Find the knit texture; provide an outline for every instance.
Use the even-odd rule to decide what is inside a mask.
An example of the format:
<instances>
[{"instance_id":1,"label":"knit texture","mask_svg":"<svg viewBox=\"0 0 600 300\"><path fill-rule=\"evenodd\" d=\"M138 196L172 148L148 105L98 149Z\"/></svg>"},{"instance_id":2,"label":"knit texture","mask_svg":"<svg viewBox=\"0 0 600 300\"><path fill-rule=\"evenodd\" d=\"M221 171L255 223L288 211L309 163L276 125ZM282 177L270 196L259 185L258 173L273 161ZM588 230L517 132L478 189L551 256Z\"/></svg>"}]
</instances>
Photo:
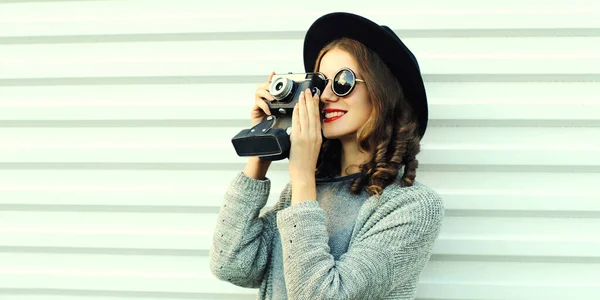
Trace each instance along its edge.
<instances>
[{"instance_id":1,"label":"knit texture","mask_svg":"<svg viewBox=\"0 0 600 300\"><path fill-rule=\"evenodd\" d=\"M318 183L316 187L317 194L316 194L319 205L326 215L326 224L329 241L328 240L329 252L335 261L339 260L347 251L358 213L361 207L369 195L364 191L360 194L356 195L351 193L349 189L352 184L352 180L353 176L338 177L336 182ZM280 266L272 268L272 295L271 299L287 299L287 292L284 277L283 260L283 251L280 239L276 231L275 242L272 251L272 264Z\"/></svg>"},{"instance_id":2,"label":"knit texture","mask_svg":"<svg viewBox=\"0 0 600 300\"><path fill-rule=\"evenodd\" d=\"M381 198L367 197L358 209L356 216L348 215L347 219L353 220L351 234L344 254L333 256L330 245L333 226L328 226L328 217L331 222L337 204L332 205L331 199L323 201L323 192L338 188L335 184L318 188L318 201L307 201L291 205L291 184L285 187L277 204L261 215L259 210L266 205L270 189L270 179L254 180L239 172L226 192L219 216L210 252L212 273L220 279L242 287L259 288L257 299L280 299L281 293L273 294L274 281L282 280L278 274L283 274L284 283L279 282L276 286L285 286L287 299L414 299L420 274L429 260L433 246L439 234L444 214L443 203L438 194L418 181L412 187L402 187L396 182L385 188ZM346 193L336 193L335 203L347 201L351 203L357 201ZM343 243L343 237L336 242Z\"/></svg>"}]
</instances>

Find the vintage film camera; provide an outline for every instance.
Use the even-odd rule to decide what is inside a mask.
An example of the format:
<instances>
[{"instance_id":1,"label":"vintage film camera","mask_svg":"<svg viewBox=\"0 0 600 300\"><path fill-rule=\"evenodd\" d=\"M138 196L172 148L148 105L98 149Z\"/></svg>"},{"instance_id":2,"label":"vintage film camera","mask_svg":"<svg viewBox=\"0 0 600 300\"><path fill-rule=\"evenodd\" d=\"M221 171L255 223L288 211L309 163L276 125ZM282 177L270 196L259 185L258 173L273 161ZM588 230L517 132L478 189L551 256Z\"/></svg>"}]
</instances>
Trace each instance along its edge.
<instances>
[{"instance_id":1,"label":"vintage film camera","mask_svg":"<svg viewBox=\"0 0 600 300\"><path fill-rule=\"evenodd\" d=\"M276 100L270 101L266 101L272 114L260 123L251 128L242 130L231 139L238 156L257 156L264 160L272 161L281 160L289 157L290 144L291 124L293 109L299 98L301 92L309 88L313 95L318 93L320 96L326 85L326 78L320 73L290 73L286 74L275 74L270 85L269 91Z\"/></svg>"}]
</instances>

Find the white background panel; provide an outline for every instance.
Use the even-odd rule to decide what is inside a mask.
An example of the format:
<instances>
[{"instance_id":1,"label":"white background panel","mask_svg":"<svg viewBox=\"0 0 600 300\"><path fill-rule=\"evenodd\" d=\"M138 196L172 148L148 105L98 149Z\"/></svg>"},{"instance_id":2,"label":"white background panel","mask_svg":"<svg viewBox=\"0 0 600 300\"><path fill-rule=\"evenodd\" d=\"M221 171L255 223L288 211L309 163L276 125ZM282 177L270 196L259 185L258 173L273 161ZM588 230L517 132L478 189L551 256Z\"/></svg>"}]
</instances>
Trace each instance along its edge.
<instances>
[{"instance_id":1,"label":"white background panel","mask_svg":"<svg viewBox=\"0 0 600 300\"><path fill-rule=\"evenodd\" d=\"M2 254L0 258L8 268L0 272L2 279L2 285L10 284L21 288L33 287L27 278L42 278L47 274L54 275L43 282L43 288L72 289L74 284L80 290L95 290L104 289L114 291L127 291L136 287L140 290L167 292L172 291L199 292L220 292L224 289L242 294L253 293L252 289L233 288L224 283L212 280L197 269L207 269L208 263L205 259L192 259L188 257L136 257L96 256L93 261L85 255L68 255L18 254ZM469 287L453 291L452 294L461 295L469 299L479 290L489 286L494 291L508 296L502 299L522 299L528 296L546 295L537 289L568 290L573 295L582 295L586 299L591 299L589 292L597 289L600 269L574 264L540 263L478 262L445 262L431 261L422 274L422 284L434 287L439 285L448 287L452 284ZM421 294L438 294L425 288ZM448 294L436 296L442 299L451 299ZM561 299L551 295L543 299ZM151 286L142 286L151 281ZM26 263L13 263L17 261ZM438 280L448 278L444 281Z\"/></svg>"},{"instance_id":2,"label":"white background panel","mask_svg":"<svg viewBox=\"0 0 600 300\"><path fill-rule=\"evenodd\" d=\"M216 214L166 213L157 213L143 212L137 213L67 212L55 212L7 211L0 214L2 216L0 234L2 238L1 246L28 246L102 248L167 249L207 249L217 220Z\"/></svg>"},{"instance_id":3,"label":"white background panel","mask_svg":"<svg viewBox=\"0 0 600 300\"><path fill-rule=\"evenodd\" d=\"M22 45L1 46L0 51L4 53L0 61L0 78L31 78L159 76L212 76L269 74L277 66L276 72L302 72L302 40L280 40L267 47L264 41L226 41L121 43ZM600 67L600 37L528 38L436 38L406 39L406 44L419 60L420 68L423 74L543 74L597 74Z\"/></svg>"},{"instance_id":4,"label":"white background panel","mask_svg":"<svg viewBox=\"0 0 600 300\"><path fill-rule=\"evenodd\" d=\"M600 287L598 281L600 274L600 269L595 265L551 263L522 263L500 262L444 262L432 261L424 271L422 275L423 280L420 289L419 296L428 299L507 299L511 300L524 299L561 299L570 298L590 300L595 298Z\"/></svg>"},{"instance_id":5,"label":"white background panel","mask_svg":"<svg viewBox=\"0 0 600 300\"><path fill-rule=\"evenodd\" d=\"M37 289L29 294L12 294L6 296L5 300L77 300L81 299L90 300L119 300L131 297L138 300L162 300L167 297L171 300L187 300L193 297L193 299L212 300L252 300L256 299L255 293L250 293L236 294L226 288L219 293L159 293L161 294L142 292L114 292L110 291L106 292L74 290L60 290L58 291L53 289L47 292L49 294L42 296L38 296L47 291ZM59 296L49 295L50 294L59 294L63 294ZM106 295L108 296L100 296L100 294Z\"/></svg>"},{"instance_id":6,"label":"white background panel","mask_svg":"<svg viewBox=\"0 0 600 300\"><path fill-rule=\"evenodd\" d=\"M71 296L54 296L48 295L40 296L34 294L40 294L44 291L37 290L31 295L24 295L14 294L9 296L5 296L5 300L78 300L82 299L89 300L119 300L123 299L125 295L129 295L130 293L109 292L104 294L110 294L116 296L93 296L99 292L95 291L91 291L87 292L78 290L73 291L69 290L64 290L60 292ZM202 293L193 295L196 299L209 300L252 300L256 299L256 295L247 293L241 294L214 294ZM164 300L165 298L164 294L152 296L144 296L152 293L144 293L134 292L130 294L135 295L135 299L140 300ZM190 299L190 293L169 293L168 296L170 300L186 300ZM228 292L227 287L223 289L223 293ZM54 289L53 293L57 293Z\"/></svg>"},{"instance_id":7,"label":"white background panel","mask_svg":"<svg viewBox=\"0 0 600 300\"><path fill-rule=\"evenodd\" d=\"M246 158L237 156L230 140L236 134L243 128L198 127L200 128L4 128L0 130L0 162L89 162L116 163L120 162L141 163L211 163L246 162ZM449 127L434 127L429 129L423 141L420 161L426 164L503 165L553 165L564 166L577 165L600 166L600 128L538 128L516 127L494 128L472 127L455 128ZM569 160L560 159L569 155ZM276 164L287 163L278 160Z\"/></svg>"},{"instance_id":8,"label":"white background panel","mask_svg":"<svg viewBox=\"0 0 600 300\"><path fill-rule=\"evenodd\" d=\"M87 205L92 206L110 206L117 210L119 206L126 206L132 209L136 206L143 207L174 207L203 208L210 207L212 212L219 207L229 185L239 171L201 170L197 171L135 170L70 170L6 170L0 171L0 204L63 205L75 205L82 208ZM289 179L287 171L270 170L268 174L271 181L272 189L268 206L273 205Z\"/></svg>"},{"instance_id":9,"label":"white background panel","mask_svg":"<svg viewBox=\"0 0 600 300\"><path fill-rule=\"evenodd\" d=\"M254 299L257 291L237 287L212 276L208 255L220 205L231 180L243 169L246 159L237 157L229 139L246 126L256 85L271 72L302 72L302 38L315 17L341 8L336 1L280 5L268 0L203 2L188 0L94 1L5 1L0 4L0 299L18 300L215 299ZM344 1L345 8L393 28L417 56L426 81L431 124L423 141L416 178L441 194L447 213L430 261L421 276L416 299L477 300L597 299L600 294L600 85L600 5L595 1L496 1L438 0L422 2ZM265 210L274 205L289 179L286 160L274 163L268 174L273 186Z\"/></svg>"},{"instance_id":10,"label":"white background panel","mask_svg":"<svg viewBox=\"0 0 600 300\"><path fill-rule=\"evenodd\" d=\"M85 206L109 206L117 211L120 205L133 210L136 205L142 209L147 206L154 207L218 208L229 184L243 166L237 171L203 170L69 170L67 165L63 170L0 170L0 205L72 205L84 210ZM597 173L570 172L566 173L519 172L515 170L508 172L445 172L425 171L417 169L418 180L435 189L444 198L446 210L474 211L553 212L600 212L600 192L597 187L600 177ZM274 205L280 193L289 180L288 170L271 169L267 174L271 182L271 192L267 206Z\"/></svg>"},{"instance_id":11,"label":"white background panel","mask_svg":"<svg viewBox=\"0 0 600 300\"><path fill-rule=\"evenodd\" d=\"M0 36L41 36L64 35L182 33L208 32L306 31L314 19L328 12L340 10L357 13L373 19L394 29L428 29L432 30L463 29L479 29L596 28L600 27L598 16L600 12L597 2L591 0L569 1L510 1L474 3L466 0L414 2L344 1L344 7L333 1L295 6L291 11L288 5L277 5L270 1L239 2L230 0L220 1L218 5L208 7L200 2L189 0L164 2L156 0L150 1L139 0L135 1L99 1L9 4L0 13L0 19L7 26L0 26Z\"/></svg>"},{"instance_id":12,"label":"white background panel","mask_svg":"<svg viewBox=\"0 0 600 300\"><path fill-rule=\"evenodd\" d=\"M0 260L4 268L0 271L0 287L25 288L67 289L90 290L132 291L196 293L218 293L226 291L243 294L257 293L252 289L233 287L229 283L216 280L210 272L208 257L146 256L87 255L69 254L24 254L0 254Z\"/></svg>"},{"instance_id":13,"label":"white background panel","mask_svg":"<svg viewBox=\"0 0 600 300\"><path fill-rule=\"evenodd\" d=\"M167 85L129 85L57 86L42 86L34 88L27 86L0 86L0 120L168 120L239 120L248 119L256 88L259 83L254 84L225 84ZM600 84L592 82L552 83L452 83L437 82L426 84L431 120L591 120L596 121L600 120Z\"/></svg>"},{"instance_id":14,"label":"white background panel","mask_svg":"<svg viewBox=\"0 0 600 300\"><path fill-rule=\"evenodd\" d=\"M435 276L451 276L453 282L458 283L473 283L477 282L483 284L495 282L500 285L531 286L538 285L539 282L545 282L544 286L560 286L567 287L573 285L578 285L591 287L598 286L598 281L600 274L600 267L588 268L584 265L572 264L541 263L537 264L502 262L450 262L436 261L430 263L430 267L423 271L423 279L426 280Z\"/></svg>"},{"instance_id":15,"label":"white background panel","mask_svg":"<svg viewBox=\"0 0 600 300\"><path fill-rule=\"evenodd\" d=\"M100 249L95 251L100 253L109 249L183 250L195 251L202 250L206 253L209 249L217 219L216 214L184 213L171 213L75 212L2 212L0 247L46 247L70 249ZM577 256L597 259L600 248L600 238L597 234L600 222L583 218L497 217L454 217L449 214L444 221L444 227L433 254L472 255L487 255L513 257L523 256L532 258ZM465 232L465 228L475 228ZM551 228L553 233L547 233Z\"/></svg>"}]
</instances>

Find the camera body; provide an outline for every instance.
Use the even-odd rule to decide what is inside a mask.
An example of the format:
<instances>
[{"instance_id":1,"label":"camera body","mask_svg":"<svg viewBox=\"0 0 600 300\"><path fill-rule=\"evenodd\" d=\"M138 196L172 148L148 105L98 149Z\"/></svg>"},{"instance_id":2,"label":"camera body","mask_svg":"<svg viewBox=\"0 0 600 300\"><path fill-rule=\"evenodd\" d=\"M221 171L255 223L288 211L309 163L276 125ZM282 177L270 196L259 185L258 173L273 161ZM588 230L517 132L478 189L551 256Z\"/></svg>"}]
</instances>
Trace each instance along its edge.
<instances>
[{"instance_id":1,"label":"camera body","mask_svg":"<svg viewBox=\"0 0 600 300\"><path fill-rule=\"evenodd\" d=\"M269 107L271 115L261 122L251 128L242 130L237 135L232 138L232 143L239 157L240 156L257 156L264 160L272 161L284 159L289 157L291 126L291 121L294 107L299 99L301 92L310 89L312 95L321 94L327 83L325 77L320 73L289 73L287 74L275 74L269 88L269 92L276 99L272 101L265 101Z\"/></svg>"},{"instance_id":2,"label":"camera body","mask_svg":"<svg viewBox=\"0 0 600 300\"><path fill-rule=\"evenodd\" d=\"M272 101L267 101L272 115L285 117L286 116L291 116L295 105L298 101L301 92L310 89L313 95L316 93L321 93L324 89L326 85L326 78L320 73L290 73L286 74L275 74L269 88L269 93L276 99Z\"/></svg>"}]
</instances>

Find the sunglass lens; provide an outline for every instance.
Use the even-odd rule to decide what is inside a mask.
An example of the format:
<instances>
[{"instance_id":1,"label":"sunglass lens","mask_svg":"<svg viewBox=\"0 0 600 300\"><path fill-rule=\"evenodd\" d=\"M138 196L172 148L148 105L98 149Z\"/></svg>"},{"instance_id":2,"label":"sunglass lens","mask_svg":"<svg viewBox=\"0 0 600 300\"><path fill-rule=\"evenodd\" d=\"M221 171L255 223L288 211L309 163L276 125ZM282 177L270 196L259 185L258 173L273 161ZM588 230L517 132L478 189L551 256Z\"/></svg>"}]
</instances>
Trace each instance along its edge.
<instances>
[{"instance_id":1,"label":"sunglass lens","mask_svg":"<svg viewBox=\"0 0 600 300\"><path fill-rule=\"evenodd\" d=\"M347 70L340 70L335 76L333 82L333 89L335 93L339 96L344 96L348 94L353 88L355 83L355 79L354 75L351 71Z\"/></svg>"}]
</instances>

